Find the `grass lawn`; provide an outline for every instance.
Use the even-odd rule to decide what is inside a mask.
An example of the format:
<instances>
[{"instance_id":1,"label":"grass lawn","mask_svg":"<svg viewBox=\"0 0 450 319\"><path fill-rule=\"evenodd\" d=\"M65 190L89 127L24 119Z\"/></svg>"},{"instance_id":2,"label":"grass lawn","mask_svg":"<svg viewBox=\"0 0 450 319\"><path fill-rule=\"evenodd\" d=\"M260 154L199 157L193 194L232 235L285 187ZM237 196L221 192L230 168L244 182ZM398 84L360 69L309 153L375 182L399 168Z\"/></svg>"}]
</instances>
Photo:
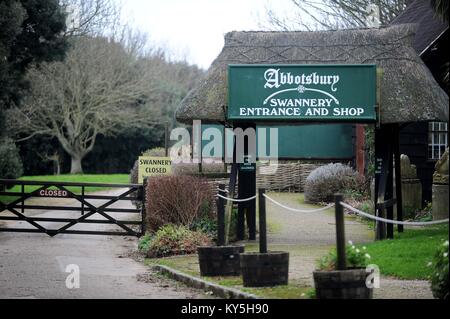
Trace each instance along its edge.
<instances>
[{"instance_id":1,"label":"grass lawn","mask_svg":"<svg viewBox=\"0 0 450 319\"><path fill-rule=\"evenodd\" d=\"M448 239L449 235L449 230L448 225L441 225L439 226L431 226L421 229L410 229L401 234L395 233L395 240L387 240L374 242L366 245L367 251L371 257L371 262L379 266L382 275L388 275L403 279L429 279L432 269L426 265L433 259L436 249L443 241Z\"/></svg>"},{"instance_id":2,"label":"grass lawn","mask_svg":"<svg viewBox=\"0 0 450 319\"><path fill-rule=\"evenodd\" d=\"M125 184L129 183L129 174L76 174L72 175L66 174L68 175L57 175L35 176L24 176L18 179L20 180L27 181L44 181L67 182L86 183L84 182L99 183ZM88 187L84 189L86 193L87 193L105 190L108 188L100 187ZM0 200L7 203L17 198L18 197L12 196L0 196ZM67 187L67 189L77 194L81 194L81 187ZM30 192L40 187L41 186L25 186L25 192ZM15 186L11 189L7 190L9 192L20 192L22 186Z\"/></svg>"},{"instance_id":3,"label":"grass lawn","mask_svg":"<svg viewBox=\"0 0 450 319\"><path fill-rule=\"evenodd\" d=\"M233 288L265 298L274 299L305 299L309 298L313 292L312 288L302 286L294 280L289 280L289 284L280 286L272 287L250 288L243 287L242 277L234 276L218 277L201 277L199 273L198 256L196 255L187 255L185 256L178 256L163 258L149 259L145 259L145 264L150 266L155 264L164 265L185 273L222 286Z\"/></svg>"}]
</instances>

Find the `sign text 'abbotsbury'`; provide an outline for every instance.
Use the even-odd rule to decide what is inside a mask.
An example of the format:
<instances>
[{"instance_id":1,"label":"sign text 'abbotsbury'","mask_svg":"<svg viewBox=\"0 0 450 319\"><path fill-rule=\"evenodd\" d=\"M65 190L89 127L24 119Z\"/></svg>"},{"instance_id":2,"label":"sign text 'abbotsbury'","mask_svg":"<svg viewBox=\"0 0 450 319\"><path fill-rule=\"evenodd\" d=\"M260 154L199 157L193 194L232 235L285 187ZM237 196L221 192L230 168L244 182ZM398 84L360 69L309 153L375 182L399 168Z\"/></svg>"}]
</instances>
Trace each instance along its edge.
<instances>
[{"instance_id":1,"label":"sign text 'abbotsbury'","mask_svg":"<svg viewBox=\"0 0 450 319\"><path fill-rule=\"evenodd\" d=\"M229 65L229 95L228 120L271 120L338 121L376 121L376 65Z\"/></svg>"}]
</instances>

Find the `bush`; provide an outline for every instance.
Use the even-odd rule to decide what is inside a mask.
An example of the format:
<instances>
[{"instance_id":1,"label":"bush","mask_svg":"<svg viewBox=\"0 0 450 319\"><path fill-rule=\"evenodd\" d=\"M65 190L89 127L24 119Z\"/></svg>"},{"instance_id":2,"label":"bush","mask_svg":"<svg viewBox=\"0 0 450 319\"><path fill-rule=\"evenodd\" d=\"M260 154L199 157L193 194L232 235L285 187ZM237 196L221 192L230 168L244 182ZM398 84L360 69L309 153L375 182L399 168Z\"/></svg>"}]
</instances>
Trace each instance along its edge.
<instances>
[{"instance_id":1,"label":"bush","mask_svg":"<svg viewBox=\"0 0 450 319\"><path fill-rule=\"evenodd\" d=\"M205 216L200 218L196 218L192 223L190 227L190 229L196 231L200 231L206 234L211 238L215 240L217 237L217 220L209 216Z\"/></svg>"},{"instance_id":2,"label":"bush","mask_svg":"<svg viewBox=\"0 0 450 319\"><path fill-rule=\"evenodd\" d=\"M180 255L196 253L198 245L199 246L211 245L211 240L207 235L201 232L189 230L186 226L169 224L162 227L151 237L148 235L142 239L139 245L140 250L150 258L164 257L174 255Z\"/></svg>"},{"instance_id":3,"label":"bush","mask_svg":"<svg viewBox=\"0 0 450 319\"><path fill-rule=\"evenodd\" d=\"M213 189L209 184L206 179L192 176L155 176L148 180L146 195L147 200L146 209L147 214L146 219L146 226L149 231L156 231L165 224L183 225L191 228L194 221L206 218L215 219L214 214L215 210Z\"/></svg>"},{"instance_id":4,"label":"bush","mask_svg":"<svg viewBox=\"0 0 450 319\"><path fill-rule=\"evenodd\" d=\"M198 174L199 172L199 165L196 163L177 163L179 164L174 164L172 168L172 171L174 175L191 175ZM222 163L203 163L202 166L202 173L220 173L224 172L224 164Z\"/></svg>"},{"instance_id":5,"label":"bush","mask_svg":"<svg viewBox=\"0 0 450 319\"><path fill-rule=\"evenodd\" d=\"M372 259L370 255L366 253L366 247L357 248L350 240L348 245L346 247L346 266L349 268L365 268L369 264L369 260ZM337 260L337 254L334 248L328 255L321 258L317 266L317 270L327 271L331 271L336 270Z\"/></svg>"},{"instance_id":6,"label":"bush","mask_svg":"<svg viewBox=\"0 0 450 319\"><path fill-rule=\"evenodd\" d=\"M365 178L361 176L350 167L339 163L335 163L319 167L312 171L307 178L305 184L305 201L314 203L327 202L333 202L335 193L360 194L364 193Z\"/></svg>"},{"instance_id":7,"label":"bush","mask_svg":"<svg viewBox=\"0 0 450 319\"><path fill-rule=\"evenodd\" d=\"M19 151L18 149L12 140L8 138L0 139L0 178L5 179L16 179L20 177L23 173L23 167L21 159L19 155Z\"/></svg>"},{"instance_id":8,"label":"bush","mask_svg":"<svg viewBox=\"0 0 450 319\"><path fill-rule=\"evenodd\" d=\"M434 298L449 300L449 255L448 257L449 249L449 242L447 239L443 244L439 246L437 250L433 261L431 265L433 267L433 271L431 281L431 286Z\"/></svg>"}]
</instances>

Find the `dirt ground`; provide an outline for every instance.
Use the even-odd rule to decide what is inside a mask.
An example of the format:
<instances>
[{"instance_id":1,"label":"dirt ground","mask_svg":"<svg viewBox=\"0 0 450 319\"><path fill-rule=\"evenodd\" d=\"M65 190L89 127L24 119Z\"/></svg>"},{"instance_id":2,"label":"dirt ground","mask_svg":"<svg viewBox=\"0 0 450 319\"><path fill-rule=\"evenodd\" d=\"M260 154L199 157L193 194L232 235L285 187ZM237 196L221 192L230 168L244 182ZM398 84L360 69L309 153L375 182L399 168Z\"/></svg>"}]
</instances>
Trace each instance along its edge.
<instances>
[{"instance_id":1,"label":"dirt ground","mask_svg":"<svg viewBox=\"0 0 450 319\"><path fill-rule=\"evenodd\" d=\"M131 256L131 252L136 251L137 239L133 237L111 236L76 235L62 234L52 238L44 234L20 233L0 233L0 298L177 298L181 299L212 298L204 292L192 289L151 272L148 268ZM269 227L268 241L270 250L288 250L290 254L290 278L302 282L307 286L313 286L312 275L317 259L326 254L335 242L335 229L333 209L317 213L297 213L285 210L267 201L267 215ZM381 277L381 288L375 290L374 298L416 299L421 298L432 298L429 282L425 281L401 280L385 277ZM353 219L346 219L346 238L356 243L369 242L373 240L373 232L368 226ZM301 204L297 194L281 193L268 193L275 199L291 207L301 209L312 209L307 205ZM78 265L80 270L80 289L68 289L65 283L67 276L66 267L72 264ZM77 213L34 211L30 215L45 217L76 217ZM72 229L110 229L111 226L87 225L78 225ZM24 227L25 222L7 222L8 227ZM131 207L129 202L118 202L113 207ZM133 219L133 214L126 214L122 219ZM119 190L102 193L116 194Z\"/></svg>"},{"instance_id":2,"label":"dirt ground","mask_svg":"<svg viewBox=\"0 0 450 319\"><path fill-rule=\"evenodd\" d=\"M21 233L0 233L0 298L152 298L156 299L163 298L189 299L210 298L201 291L192 289L153 273L145 266L130 256L130 252L135 251L137 246L137 238L131 237L111 236L78 235L66 234L58 235L52 238L45 234ZM66 284L66 279L68 275L66 267L72 264L78 265L80 272L80 289L67 289ZM42 217L78 217L79 213L56 211L49 212L41 211L36 211L29 214ZM72 229L109 229L116 226L89 225L83 224ZM25 222L6 222L2 226L17 227L24 227ZM131 207L128 201L117 202L113 207ZM133 218L129 214L121 218ZM115 194L118 190L105 193ZM94 215L95 220L99 218ZM74 201L70 200L74 206Z\"/></svg>"}]
</instances>

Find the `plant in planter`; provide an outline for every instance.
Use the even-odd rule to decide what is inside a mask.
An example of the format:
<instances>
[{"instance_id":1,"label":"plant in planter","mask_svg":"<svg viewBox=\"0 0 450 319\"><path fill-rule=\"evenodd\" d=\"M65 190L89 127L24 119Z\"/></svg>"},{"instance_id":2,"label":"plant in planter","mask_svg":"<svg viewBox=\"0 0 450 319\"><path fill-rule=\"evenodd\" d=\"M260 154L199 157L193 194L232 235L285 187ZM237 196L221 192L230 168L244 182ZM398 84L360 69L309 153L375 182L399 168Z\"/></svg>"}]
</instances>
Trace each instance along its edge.
<instances>
[{"instance_id":1,"label":"plant in planter","mask_svg":"<svg viewBox=\"0 0 450 319\"><path fill-rule=\"evenodd\" d=\"M368 276L372 273L367 271L366 267L370 257L366 252L364 248L360 249L355 246L352 242L349 242L350 246L346 246L345 241L345 235L344 212L342 204L343 198L342 194L335 194L335 201L336 239L336 250L329 255L322 259L317 270L313 272L313 276L316 290L316 297L320 299L372 299L373 289L367 284Z\"/></svg>"},{"instance_id":2,"label":"plant in planter","mask_svg":"<svg viewBox=\"0 0 450 319\"><path fill-rule=\"evenodd\" d=\"M244 246L240 245L227 245L227 240L225 234L225 230L227 229L225 219L225 206L224 199L218 196L217 205L217 246L201 246L197 249L199 258L200 274L203 276L235 276L240 275L240 254L244 252ZM225 193L225 187L222 183L219 187L219 194L224 195Z\"/></svg>"},{"instance_id":3,"label":"plant in planter","mask_svg":"<svg viewBox=\"0 0 450 319\"><path fill-rule=\"evenodd\" d=\"M288 285L289 257L289 253L287 252L267 251L267 231L266 222L265 189L259 189L259 211L260 249L259 253L249 253L241 254L241 268L243 279L243 283L244 287L258 287L282 285Z\"/></svg>"},{"instance_id":4,"label":"plant in planter","mask_svg":"<svg viewBox=\"0 0 450 319\"><path fill-rule=\"evenodd\" d=\"M370 261L371 256L366 252L366 248L364 245L360 248L353 244L351 240L346 247L346 265L348 269L366 268ZM317 270L324 271L331 271L336 269L337 265L337 257L336 250L332 250L329 254L325 256L320 259L317 265Z\"/></svg>"},{"instance_id":5,"label":"plant in planter","mask_svg":"<svg viewBox=\"0 0 450 319\"><path fill-rule=\"evenodd\" d=\"M371 273L367 272L366 268L370 261L371 256L365 252L365 247L359 248L350 241L346 247L345 252L345 259L346 268L342 270L338 268L338 255L336 250L331 251L328 255L320 259L317 269L313 274L316 291L316 297L319 299L371 299L373 294L373 289L366 287L367 276Z\"/></svg>"}]
</instances>

